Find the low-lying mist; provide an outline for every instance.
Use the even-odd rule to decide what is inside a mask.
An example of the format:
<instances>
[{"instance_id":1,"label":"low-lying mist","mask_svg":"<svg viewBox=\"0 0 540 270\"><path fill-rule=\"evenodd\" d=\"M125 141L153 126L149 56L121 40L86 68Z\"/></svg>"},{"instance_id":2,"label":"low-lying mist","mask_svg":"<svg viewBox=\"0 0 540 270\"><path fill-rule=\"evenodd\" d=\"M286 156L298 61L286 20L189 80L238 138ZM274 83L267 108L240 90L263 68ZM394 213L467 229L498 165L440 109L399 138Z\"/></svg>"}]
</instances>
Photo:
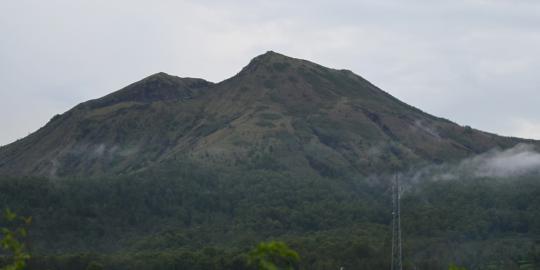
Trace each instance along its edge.
<instances>
[{"instance_id":1,"label":"low-lying mist","mask_svg":"<svg viewBox=\"0 0 540 270\"><path fill-rule=\"evenodd\" d=\"M431 165L410 170L401 174L402 181L405 185L418 183L424 181L438 181L479 178L509 179L523 177L523 176L540 175L540 154L534 145L528 144L519 144L512 148L503 150L499 149L494 149L485 153L461 160L455 163L439 165Z\"/></svg>"}]
</instances>

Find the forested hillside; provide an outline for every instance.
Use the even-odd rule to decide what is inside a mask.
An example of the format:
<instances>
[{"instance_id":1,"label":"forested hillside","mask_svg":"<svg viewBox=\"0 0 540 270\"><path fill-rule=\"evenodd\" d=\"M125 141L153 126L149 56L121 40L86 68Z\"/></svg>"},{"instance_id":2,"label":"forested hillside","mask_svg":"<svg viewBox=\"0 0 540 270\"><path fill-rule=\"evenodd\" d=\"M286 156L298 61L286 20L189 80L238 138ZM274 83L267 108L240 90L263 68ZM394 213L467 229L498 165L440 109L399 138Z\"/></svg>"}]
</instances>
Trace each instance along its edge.
<instances>
[{"instance_id":1,"label":"forested hillside","mask_svg":"<svg viewBox=\"0 0 540 270\"><path fill-rule=\"evenodd\" d=\"M185 168L116 178L85 178L53 180L43 178L5 179L0 183L1 203L22 214L34 217L30 231L30 243L34 256L31 261L33 266L49 265L51 269L82 269L94 261L113 269L247 269L243 256L261 240L278 239L288 243L300 253L302 269L331 269L338 265L353 269L384 269L389 264L391 210L389 188L383 179L354 179L308 178L266 170L256 170L243 174L227 171L212 171L186 166ZM499 265L497 269L517 269L521 263L539 263L538 241L540 234L540 183L536 176L522 177L513 179L483 178L446 181L428 181L417 184L402 196L404 252L407 269L441 269L453 262L476 269L486 269L487 265Z\"/></svg>"},{"instance_id":2,"label":"forested hillside","mask_svg":"<svg viewBox=\"0 0 540 270\"><path fill-rule=\"evenodd\" d=\"M392 204L390 180L397 174L404 188L401 196L404 269L447 269L451 263L473 269L540 269L540 157L537 141L498 136L427 114L398 100L350 71L325 68L314 63L269 52L257 57L235 76L219 83L158 73L101 98L85 102L62 114L55 116L42 128L25 138L0 148L0 206L33 219L26 239L31 255L28 269L255 269L246 263L249 252L261 241L279 240L285 242L300 255L299 269L386 269L390 268ZM1 226L11 226L3 220Z\"/></svg>"}]
</instances>

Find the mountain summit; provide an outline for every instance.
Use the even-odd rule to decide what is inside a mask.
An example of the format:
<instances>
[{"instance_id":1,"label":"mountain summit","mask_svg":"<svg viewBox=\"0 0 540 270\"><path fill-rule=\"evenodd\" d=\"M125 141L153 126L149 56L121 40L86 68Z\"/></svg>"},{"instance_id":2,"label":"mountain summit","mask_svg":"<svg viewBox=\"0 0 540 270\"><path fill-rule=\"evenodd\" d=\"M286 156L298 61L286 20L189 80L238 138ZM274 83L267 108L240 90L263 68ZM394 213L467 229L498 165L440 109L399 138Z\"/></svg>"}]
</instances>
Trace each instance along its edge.
<instances>
[{"instance_id":1,"label":"mountain summit","mask_svg":"<svg viewBox=\"0 0 540 270\"><path fill-rule=\"evenodd\" d=\"M255 58L235 76L219 83L212 83L202 79L182 78L162 73L157 73L101 98L85 102L62 114L54 117L46 125L27 137L0 148L0 175L26 175L56 177L73 176L117 175L141 171L163 164L181 164L186 161L218 166L285 171L294 171L331 177L360 174L364 175L426 163L438 163L459 159L495 148L509 148L525 140L503 137L462 126L425 113L398 100L351 71L330 69L308 61L292 58L270 51Z\"/></svg>"}]
</instances>

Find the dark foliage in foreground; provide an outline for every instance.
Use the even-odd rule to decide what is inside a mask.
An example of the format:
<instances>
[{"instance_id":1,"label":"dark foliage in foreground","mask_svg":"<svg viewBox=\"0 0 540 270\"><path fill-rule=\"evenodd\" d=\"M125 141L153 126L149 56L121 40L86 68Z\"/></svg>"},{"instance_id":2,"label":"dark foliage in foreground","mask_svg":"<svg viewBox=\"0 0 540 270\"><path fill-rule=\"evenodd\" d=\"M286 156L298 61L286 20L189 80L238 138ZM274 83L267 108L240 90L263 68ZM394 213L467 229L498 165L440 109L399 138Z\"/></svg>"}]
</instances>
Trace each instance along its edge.
<instances>
[{"instance_id":1,"label":"dark foliage in foreground","mask_svg":"<svg viewBox=\"0 0 540 270\"><path fill-rule=\"evenodd\" d=\"M0 205L9 207L25 216L32 216L34 221L29 236L33 256L29 263L31 269L253 269L245 263L249 252L258 242L273 239L284 241L300 254L300 269L386 269L390 264L390 198L387 182L382 179L309 178L266 170L254 170L242 174L226 170L205 170L193 165L185 165L173 170L156 170L126 177L79 179L5 178L0 181ZM405 269L444 269L453 262L471 269L518 269L540 264L540 181L535 177L523 177L519 179L468 179L419 183L402 196Z\"/></svg>"}]
</instances>

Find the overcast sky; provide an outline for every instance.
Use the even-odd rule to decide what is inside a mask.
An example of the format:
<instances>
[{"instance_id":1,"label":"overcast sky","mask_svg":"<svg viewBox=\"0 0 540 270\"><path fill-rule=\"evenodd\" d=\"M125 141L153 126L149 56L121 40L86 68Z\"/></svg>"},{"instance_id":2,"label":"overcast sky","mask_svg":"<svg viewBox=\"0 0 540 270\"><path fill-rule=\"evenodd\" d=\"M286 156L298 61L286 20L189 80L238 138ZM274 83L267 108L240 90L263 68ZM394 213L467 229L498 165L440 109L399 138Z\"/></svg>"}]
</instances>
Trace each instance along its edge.
<instances>
[{"instance_id":1,"label":"overcast sky","mask_svg":"<svg viewBox=\"0 0 540 270\"><path fill-rule=\"evenodd\" d=\"M540 0L403 0L299 1L283 0L261 1L221 1L203 0L193 1L81 0L49 1L7 0L0 3L0 146L23 137L43 126L53 115L64 112L80 102L102 96L151 74L161 71L182 77L198 77L217 82L234 75L255 56L271 50L293 57L307 59L329 67L352 70L398 98L429 113L466 125L503 135L540 139L540 12Z\"/></svg>"}]
</instances>

